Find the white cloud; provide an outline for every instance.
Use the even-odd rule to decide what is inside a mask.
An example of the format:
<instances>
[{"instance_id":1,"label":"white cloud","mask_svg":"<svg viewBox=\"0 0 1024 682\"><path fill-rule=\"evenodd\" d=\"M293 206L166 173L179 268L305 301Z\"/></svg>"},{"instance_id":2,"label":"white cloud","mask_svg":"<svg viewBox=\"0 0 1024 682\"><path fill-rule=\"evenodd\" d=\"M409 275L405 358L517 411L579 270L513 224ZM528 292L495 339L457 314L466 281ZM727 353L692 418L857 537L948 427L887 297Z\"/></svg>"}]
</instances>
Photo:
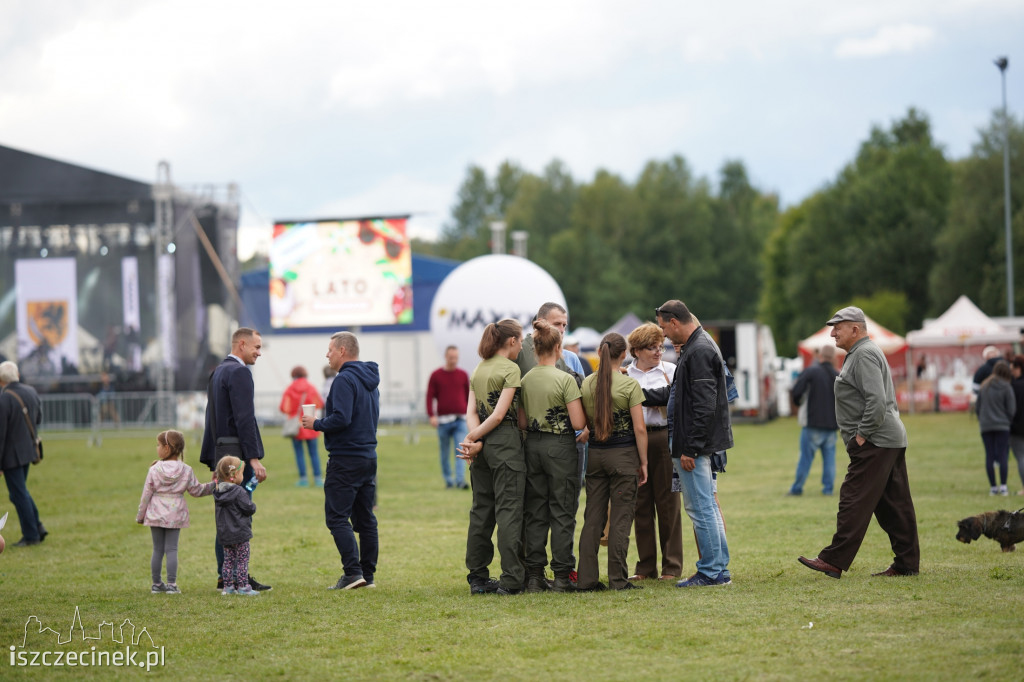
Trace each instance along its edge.
<instances>
[{"instance_id":1,"label":"white cloud","mask_svg":"<svg viewBox=\"0 0 1024 682\"><path fill-rule=\"evenodd\" d=\"M929 46L935 38L935 32L931 27L911 24L902 24L893 26L882 26L871 36L867 38L847 38L841 41L835 51L835 55L840 58L856 57L878 57L896 53L908 53Z\"/></svg>"}]
</instances>

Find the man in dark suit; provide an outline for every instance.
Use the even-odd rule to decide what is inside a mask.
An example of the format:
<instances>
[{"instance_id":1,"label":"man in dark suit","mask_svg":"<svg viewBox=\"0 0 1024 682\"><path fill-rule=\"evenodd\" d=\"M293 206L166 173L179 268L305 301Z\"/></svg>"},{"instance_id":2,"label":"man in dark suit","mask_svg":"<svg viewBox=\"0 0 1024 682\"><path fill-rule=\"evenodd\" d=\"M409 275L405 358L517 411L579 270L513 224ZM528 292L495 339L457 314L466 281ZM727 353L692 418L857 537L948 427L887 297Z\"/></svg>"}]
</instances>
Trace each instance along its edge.
<instances>
[{"instance_id":1,"label":"man in dark suit","mask_svg":"<svg viewBox=\"0 0 1024 682\"><path fill-rule=\"evenodd\" d=\"M242 327L233 334L231 354L214 370L209 383L205 431L199 460L214 471L220 458L227 455L237 456L245 463L243 479L246 483L254 476L260 483L266 479L267 473L261 462L264 451L255 415L253 378L249 368L261 354L262 342L261 335L253 329ZM219 576L223 565L223 548L218 542L216 549ZM257 583L250 574L249 583L255 590L270 590L270 586ZM218 589L223 585L219 578Z\"/></svg>"}]
</instances>

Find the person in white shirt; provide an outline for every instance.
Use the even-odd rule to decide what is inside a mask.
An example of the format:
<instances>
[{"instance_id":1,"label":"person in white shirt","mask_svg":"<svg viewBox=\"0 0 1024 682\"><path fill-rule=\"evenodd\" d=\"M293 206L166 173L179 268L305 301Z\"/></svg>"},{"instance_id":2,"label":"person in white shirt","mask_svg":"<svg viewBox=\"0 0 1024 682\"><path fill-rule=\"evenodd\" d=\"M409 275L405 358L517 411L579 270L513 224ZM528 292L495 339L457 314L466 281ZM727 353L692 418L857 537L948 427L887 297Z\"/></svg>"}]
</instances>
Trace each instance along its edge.
<instances>
[{"instance_id":1,"label":"person in white shirt","mask_svg":"<svg viewBox=\"0 0 1024 682\"><path fill-rule=\"evenodd\" d=\"M644 417L648 434L648 484L638 489L634 524L638 559L631 581L655 578L677 580L681 577L683 556L680 493L672 491L673 467L668 439L668 422L665 407L644 407ZM635 329L627 339L633 361L627 368L627 374L637 380L643 389L664 387L671 383L676 368L674 364L662 360L664 349L664 334L658 326L652 323L646 323ZM657 557L659 547L661 554L661 570L658 574ZM657 535L655 531L655 519L657 519Z\"/></svg>"}]
</instances>

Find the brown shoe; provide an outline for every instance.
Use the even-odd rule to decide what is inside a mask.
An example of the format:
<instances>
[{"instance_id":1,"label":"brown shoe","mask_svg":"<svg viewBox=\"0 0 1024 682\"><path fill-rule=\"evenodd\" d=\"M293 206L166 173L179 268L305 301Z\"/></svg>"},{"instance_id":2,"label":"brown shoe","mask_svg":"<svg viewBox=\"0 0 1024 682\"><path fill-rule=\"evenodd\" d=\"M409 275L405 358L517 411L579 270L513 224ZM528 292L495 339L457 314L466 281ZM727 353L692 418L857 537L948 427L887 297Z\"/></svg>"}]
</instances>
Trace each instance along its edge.
<instances>
[{"instance_id":1,"label":"brown shoe","mask_svg":"<svg viewBox=\"0 0 1024 682\"><path fill-rule=\"evenodd\" d=\"M918 575L918 571L907 572L897 569L893 564L885 570L877 573L873 573L871 577L893 577L914 576Z\"/></svg>"},{"instance_id":2,"label":"brown shoe","mask_svg":"<svg viewBox=\"0 0 1024 682\"><path fill-rule=\"evenodd\" d=\"M818 557L809 560L801 555L798 559L800 563L812 569L823 573L833 578L837 579L841 578L842 570L822 560Z\"/></svg>"}]
</instances>

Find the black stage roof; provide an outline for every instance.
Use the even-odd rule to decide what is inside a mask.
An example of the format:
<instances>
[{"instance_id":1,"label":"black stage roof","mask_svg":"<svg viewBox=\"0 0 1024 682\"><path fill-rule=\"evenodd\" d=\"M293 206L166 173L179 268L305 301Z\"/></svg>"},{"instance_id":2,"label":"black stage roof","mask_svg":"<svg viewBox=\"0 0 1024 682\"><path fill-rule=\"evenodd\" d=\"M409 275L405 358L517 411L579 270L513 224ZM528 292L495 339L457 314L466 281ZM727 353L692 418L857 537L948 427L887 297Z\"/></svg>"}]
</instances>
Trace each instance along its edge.
<instances>
[{"instance_id":1,"label":"black stage roof","mask_svg":"<svg viewBox=\"0 0 1024 682\"><path fill-rule=\"evenodd\" d=\"M151 184L129 179L0 145L0 226L37 226L70 224L151 223L154 219L154 207Z\"/></svg>"}]
</instances>

